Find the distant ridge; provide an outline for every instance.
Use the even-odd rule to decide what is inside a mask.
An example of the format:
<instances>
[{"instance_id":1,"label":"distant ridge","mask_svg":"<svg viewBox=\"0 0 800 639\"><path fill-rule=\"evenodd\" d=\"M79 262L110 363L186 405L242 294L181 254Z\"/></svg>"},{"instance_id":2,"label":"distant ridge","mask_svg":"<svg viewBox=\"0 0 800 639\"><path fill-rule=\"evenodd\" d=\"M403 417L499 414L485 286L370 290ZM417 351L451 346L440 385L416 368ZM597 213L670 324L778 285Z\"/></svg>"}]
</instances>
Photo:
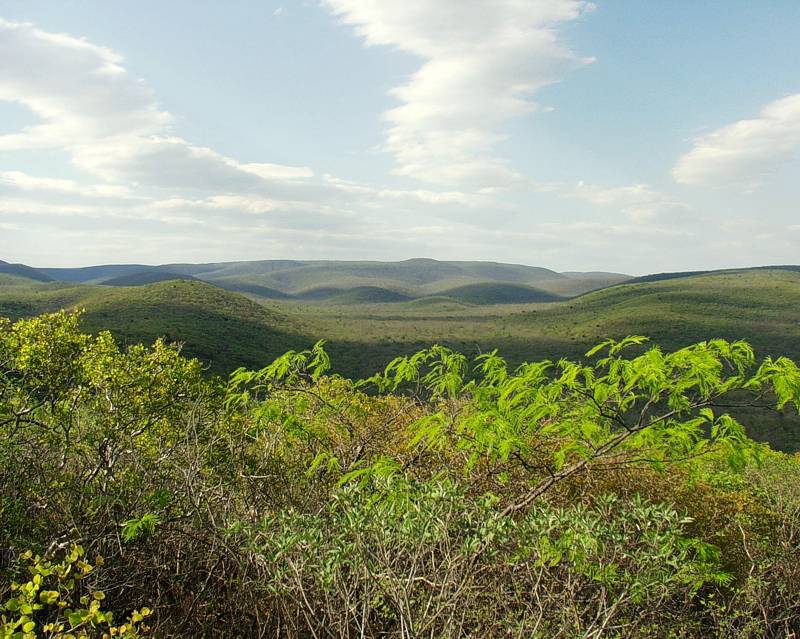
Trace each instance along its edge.
<instances>
[{"instance_id":1,"label":"distant ridge","mask_svg":"<svg viewBox=\"0 0 800 639\"><path fill-rule=\"evenodd\" d=\"M467 261L445 261L428 258L413 258L400 261L265 260L195 264L170 264L149 266L138 264L101 265L78 268L48 268L39 270L55 280L77 283L117 286L134 286L172 279L198 279L226 289L265 299L295 299L312 302L351 303L392 303L445 295L450 291L472 304L499 303L522 303L539 300L548 301L577 295L629 280L628 275L609 273L561 273L541 267L495 262Z\"/></svg>"},{"instance_id":2,"label":"distant ridge","mask_svg":"<svg viewBox=\"0 0 800 639\"><path fill-rule=\"evenodd\" d=\"M12 275L40 282L50 282L54 279L41 270L27 266L23 264L13 264L0 260L0 274Z\"/></svg>"},{"instance_id":3,"label":"distant ridge","mask_svg":"<svg viewBox=\"0 0 800 639\"><path fill-rule=\"evenodd\" d=\"M136 286L173 279L200 280L228 290L263 299L349 304L389 303L436 298L469 305L547 302L573 298L621 284L649 283L723 273L767 270L800 271L799 265L761 266L729 269L655 273L636 277L610 272L557 272L547 268L496 262L466 261L446 261L429 258L413 258L401 261L265 260L192 264L186 263L147 266L139 264L100 265L76 268L33 268L23 265L0 262L0 272L40 281L59 281L116 286Z\"/></svg>"},{"instance_id":4,"label":"distant ridge","mask_svg":"<svg viewBox=\"0 0 800 639\"><path fill-rule=\"evenodd\" d=\"M179 273L173 273L168 271L154 270L144 271L121 275L103 282L104 285L113 286L138 286L165 281L178 280L189 280L198 281L198 279L190 275Z\"/></svg>"},{"instance_id":5,"label":"distant ridge","mask_svg":"<svg viewBox=\"0 0 800 639\"><path fill-rule=\"evenodd\" d=\"M679 272L667 272L635 277L627 280L626 283L639 283L654 282L706 275L720 274L740 272L768 270L772 270L796 272L800 272L800 265L770 265L766 266L761 266L738 268L711 270L703 270Z\"/></svg>"},{"instance_id":6,"label":"distant ridge","mask_svg":"<svg viewBox=\"0 0 800 639\"><path fill-rule=\"evenodd\" d=\"M152 270L162 270L161 266L150 266L138 264L124 264L120 265L100 265L83 267L67 268L44 268L38 269L53 279L59 281L78 283L100 283L123 275Z\"/></svg>"}]
</instances>

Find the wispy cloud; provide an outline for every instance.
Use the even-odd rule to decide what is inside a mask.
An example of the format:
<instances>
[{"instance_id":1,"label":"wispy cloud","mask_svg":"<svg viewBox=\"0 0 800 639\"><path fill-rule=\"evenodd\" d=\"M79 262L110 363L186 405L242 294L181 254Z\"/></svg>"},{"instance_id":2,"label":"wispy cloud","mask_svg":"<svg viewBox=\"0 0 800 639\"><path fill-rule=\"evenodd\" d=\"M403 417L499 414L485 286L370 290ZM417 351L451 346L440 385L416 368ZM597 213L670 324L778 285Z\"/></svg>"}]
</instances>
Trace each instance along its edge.
<instances>
[{"instance_id":1,"label":"wispy cloud","mask_svg":"<svg viewBox=\"0 0 800 639\"><path fill-rule=\"evenodd\" d=\"M646 184L638 184L613 187L601 186L580 181L573 187L562 187L558 190L563 196L580 199L602 207L615 207L625 213L631 220L642 222L653 220L662 215L679 213L688 210L689 206L667 194L659 191Z\"/></svg>"},{"instance_id":2,"label":"wispy cloud","mask_svg":"<svg viewBox=\"0 0 800 639\"><path fill-rule=\"evenodd\" d=\"M34 176L20 171L0 171L0 194L4 191L25 191L58 193L95 198L127 198L132 197L131 191L127 186L111 184L101 184L83 185L69 179Z\"/></svg>"},{"instance_id":3,"label":"wispy cloud","mask_svg":"<svg viewBox=\"0 0 800 639\"><path fill-rule=\"evenodd\" d=\"M780 165L800 153L800 94L794 94L772 102L765 106L757 118L740 120L694 140L693 148L678 160L672 172L675 181L685 184L734 184L747 190L755 187Z\"/></svg>"},{"instance_id":4,"label":"wispy cloud","mask_svg":"<svg viewBox=\"0 0 800 639\"><path fill-rule=\"evenodd\" d=\"M392 93L402 104L384 114L387 125L385 149L396 157L397 173L429 182L471 188L505 185L521 179L511 165L493 153L494 146L504 138L503 128L513 119L537 110L533 97L537 89L560 80L568 70L589 62L558 43L558 25L578 18L594 6L580 0L540 0L532 3L515 0L404 0L322 0L324 4L347 25L352 25L368 44L392 46L421 58L422 66L403 85L393 88Z\"/></svg>"},{"instance_id":5,"label":"wispy cloud","mask_svg":"<svg viewBox=\"0 0 800 639\"><path fill-rule=\"evenodd\" d=\"M76 167L109 182L132 183L146 187L203 189L252 188L283 180L312 176L314 171L305 167L289 167L266 163L241 164L210 149L192 144L172 134L173 116L159 105L151 89L141 80L131 77L123 65L123 57L112 50L70 35L45 32L28 23L16 23L0 19L0 100L16 102L28 107L42 121L16 132L0 135L0 150L60 149L66 151Z\"/></svg>"}]
</instances>

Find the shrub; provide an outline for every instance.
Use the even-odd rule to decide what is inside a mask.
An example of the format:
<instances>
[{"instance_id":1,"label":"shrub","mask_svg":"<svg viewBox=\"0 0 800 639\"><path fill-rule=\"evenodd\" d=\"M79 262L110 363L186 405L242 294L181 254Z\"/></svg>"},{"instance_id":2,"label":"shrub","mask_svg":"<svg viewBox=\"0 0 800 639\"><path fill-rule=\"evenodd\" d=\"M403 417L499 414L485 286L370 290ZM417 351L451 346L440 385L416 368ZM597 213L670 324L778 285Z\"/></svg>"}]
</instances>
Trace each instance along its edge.
<instances>
[{"instance_id":1,"label":"shrub","mask_svg":"<svg viewBox=\"0 0 800 639\"><path fill-rule=\"evenodd\" d=\"M51 639L88 639L114 637L125 639L137 639L148 629L143 620L151 613L147 608L132 612L126 623L114 625L114 613L101 610L105 594L102 590L86 590L82 584L104 560L97 556L94 567L85 560L83 548L73 544L60 560L49 560L27 551L20 557L31 577L24 583L12 582L10 586L11 597L0 607L4 611L0 618L0 636L4 639L34 639L41 636Z\"/></svg>"},{"instance_id":2,"label":"shrub","mask_svg":"<svg viewBox=\"0 0 800 639\"><path fill-rule=\"evenodd\" d=\"M0 548L0 599L26 599L35 615L21 622L16 610L4 622L10 633L34 632L111 633L112 615L153 608L147 620L154 636L419 637L782 637L798 631L800 463L751 441L727 407L743 403L793 408L800 404L800 371L786 358L758 361L747 343L712 340L666 354L639 338L604 343L583 361L532 362L511 370L495 352L473 361L439 346L392 361L384 371L364 381L331 376L324 344L287 354L259 371L238 370L227 383L205 377L200 366L166 343L122 348L106 334L87 336L78 331L76 316L61 313L14 323L0 322ZM45 550L68 547L71 539L108 560L103 570L66 587L85 559L54 559ZM48 557L33 564L47 587L20 579L15 558L29 547ZM84 624L71 629L67 608ZM94 591L103 591L102 606L91 602Z\"/></svg>"}]
</instances>

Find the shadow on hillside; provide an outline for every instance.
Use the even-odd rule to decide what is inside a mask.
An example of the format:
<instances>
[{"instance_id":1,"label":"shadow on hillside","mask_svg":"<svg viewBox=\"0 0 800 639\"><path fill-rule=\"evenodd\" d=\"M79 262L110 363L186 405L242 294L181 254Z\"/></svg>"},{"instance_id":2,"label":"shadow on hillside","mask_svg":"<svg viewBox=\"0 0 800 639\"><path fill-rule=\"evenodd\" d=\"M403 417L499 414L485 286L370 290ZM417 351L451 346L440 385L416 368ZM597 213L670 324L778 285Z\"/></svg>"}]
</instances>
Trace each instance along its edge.
<instances>
[{"instance_id":1,"label":"shadow on hillside","mask_svg":"<svg viewBox=\"0 0 800 639\"><path fill-rule=\"evenodd\" d=\"M582 342L570 339L543 338L535 340L511 339L506 338L480 343L457 340L442 340L437 342L473 358L496 349L507 360L509 367L513 368L524 362L547 360L556 361L563 358L584 361L586 351L598 342L592 341ZM412 354L432 345L425 342L404 341L362 342L336 340L327 344L327 350L332 357L333 371L347 377L364 378L382 370L395 357ZM749 436L757 441L768 442L772 448L789 452L800 450L800 415L790 407L781 411L768 409L746 408L737 408L729 410L746 428ZM661 343L662 347L669 350L687 346L702 340L685 337L672 343ZM659 342L654 339L651 345Z\"/></svg>"},{"instance_id":2,"label":"shadow on hillside","mask_svg":"<svg viewBox=\"0 0 800 639\"><path fill-rule=\"evenodd\" d=\"M181 344L183 354L200 360L206 364L210 373L226 376L238 367L261 368L289 350L307 348L312 341L306 336L264 324L264 317L240 318L216 311L199 309L196 305L178 304L139 305L133 308L116 308L112 310L89 310L82 318L83 328L91 332L109 330L121 344L151 343L161 336L170 342Z\"/></svg>"}]
</instances>

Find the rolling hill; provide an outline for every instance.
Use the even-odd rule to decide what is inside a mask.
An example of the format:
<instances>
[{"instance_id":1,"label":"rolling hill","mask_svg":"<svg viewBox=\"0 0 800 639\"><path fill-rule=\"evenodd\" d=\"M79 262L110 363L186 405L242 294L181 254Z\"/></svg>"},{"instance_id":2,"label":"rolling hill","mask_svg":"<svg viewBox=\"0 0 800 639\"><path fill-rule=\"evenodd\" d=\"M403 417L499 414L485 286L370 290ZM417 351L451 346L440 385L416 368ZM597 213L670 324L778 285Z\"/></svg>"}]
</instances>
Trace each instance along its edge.
<instances>
[{"instance_id":1,"label":"rolling hill","mask_svg":"<svg viewBox=\"0 0 800 639\"><path fill-rule=\"evenodd\" d=\"M159 337L182 344L185 354L203 360L214 373L226 374L239 366L258 367L289 349L304 348L308 342L308 336L297 333L303 324L277 309L258 304L243 296L203 282L183 280L172 280L134 287L112 287L89 285L28 283L0 287L0 315L14 319L65 309L83 309L82 326L91 333L109 329L121 343L149 343Z\"/></svg>"},{"instance_id":2,"label":"rolling hill","mask_svg":"<svg viewBox=\"0 0 800 639\"><path fill-rule=\"evenodd\" d=\"M618 338L633 334L645 335L667 350L718 337L747 340L755 347L758 357L786 355L800 362L800 273L784 270L753 270L692 276L684 278L634 284L623 284L564 301L551 303L479 306L458 304L447 298L417 300L402 304L382 304L332 308L321 306L304 308L314 336L325 336L338 370L365 376L399 354L408 354L433 343L441 343L471 355L497 348L512 365L525 361L566 357L579 358L592 346L609 337ZM800 421L785 411L762 423L754 437L766 439L779 448L800 450Z\"/></svg>"},{"instance_id":3,"label":"rolling hill","mask_svg":"<svg viewBox=\"0 0 800 639\"><path fill-rule=\"evenodd\" d=\"M536 288L553 296L573 296L627 280L629 276L610 273L575 273L561 274L546 268L489 262L447 261L420 258L396 262L360 261L309 261L275 260L198 264L170 264L157 266L129 265L106 265L81 268L48 268L39 270L54 280L89 284L134 285L151 283L160 279L192 278L209 282L226 289L265 299L291 299L327 301L350 290L354 291L351 297L365 302L394 301L400 302L415 298L443 295L446 291L472 285L499 285L497 292L471 296L476 300L497 298L513 304L534 301L526 288L510 289L505 285ZM516 289L521 295L511 295Z\"/></svg>"},{"instance_id":4,"label":"rolling hill","mask_svg":"<svg viewBox=\"0 0 800 639\"><path fill-rule=\"evenodd\" d=\"M485 282L480 283L468 284L445 290L439 292L439 296L451 299L462 303L478 305L534 303L559 301L563 298L543 290L520 284Z\"/></svg>"},{"instance_id":5,"label":"rolling hill","mask_svg":"<svg viewBox=\"0 0 800 639\"><path fill-rule=\"evenodd\" d=\"M0 274L18 277L35 281L44 282L53 281L53 278L43 271L21 264L13 264L0 260Z\"/></svg>"},{"instance_id":6,"label":"rolling hill","mask_svg":"<svg viewBox=\"0 0 800 639\"><path fill-rule=\"evenodd\" d=\"M343 288L323 287L311 289L302 292L297 297L304 300L311 300L324 301L330 304L346 305L351 304L390 304L398 302L407 302L413 298L402 293L378 286L355 286L351 288Z\"/></svg>"},{"instance_id":7,"label":"rolling hill","mask_svg":"<svg viewBox=\"0 0 800 639\"><path fill-rule=\"evenodd\" d=\"M146 270L144 271L134 272L125 274L103 281L103 285L110 286L138 286L166 281L177 280L198 280L190 275L179 273L172 273L168 271L158 270Z\"/></svg>"},{"instance_id":8,"label":"rolling hill","mask_svg":"<svg viewBox=\"0 0 800 639\"><path fill-rule=\"evenodd\" d=\"M361 377L381 368L392 358L439 342L471 355L496 348L513 365L525 360L567 357L579 358L593 345L606 338L642 333L667 350L714 337L749 340L760 356L785 355L800 361L800 273L791 269L750 269L621 284L563 301L549 301L551 294L522 285L507 284L516 298L520 289L537 298L529 303L504 304L494 296L498 286L464 285L443 295L401 300L400 293L367 287L316 291L326 302L291 299L257 301L198 280L173 280L131 287L34 281L13 274L0 277L0 316L22 317L63 308L84 308L83 325L90 331L109 329L123 343L148 342L160 336L183 343L186 353L203 359L214 372L224 374L240 366L259 367L289 349L305 348L319 339L326 339L337 372ZM758 433L780 447L800 449L800 425L779 414Z\"/></svg>"}]
</instances>

